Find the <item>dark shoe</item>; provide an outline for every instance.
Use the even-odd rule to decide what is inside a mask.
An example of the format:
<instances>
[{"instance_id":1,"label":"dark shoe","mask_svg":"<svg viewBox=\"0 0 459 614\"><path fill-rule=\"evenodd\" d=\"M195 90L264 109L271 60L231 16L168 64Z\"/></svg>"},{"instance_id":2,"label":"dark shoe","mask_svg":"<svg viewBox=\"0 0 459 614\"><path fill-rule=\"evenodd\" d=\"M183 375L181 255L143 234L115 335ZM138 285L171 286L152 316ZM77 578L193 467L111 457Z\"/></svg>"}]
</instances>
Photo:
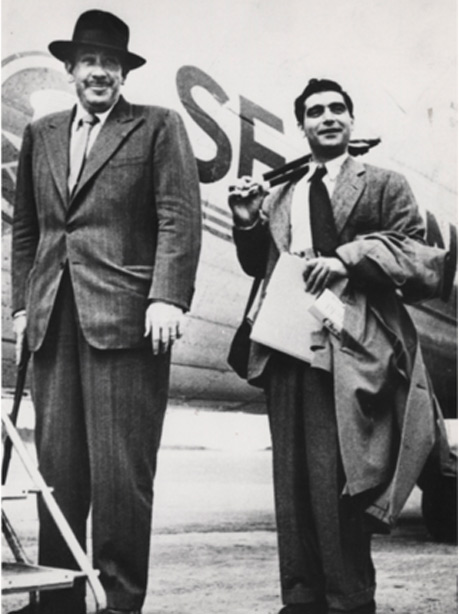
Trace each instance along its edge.
<instances>
[{"instance_id":1,"label":"dark shoe","mask_svg":"<svg viewBox=\"0 0 459 614\"><path fill-rule=\"evenodd\" d=\"M326 605L322 603L313 602L311 603L305 603L289 604L285 606L280 610L279 614L327 614L327 609Z\"/></svg>"},{"instance_id":2,"label":"dark shoe","mask_svg":"<svg viewBox=\"0 0 459 614\"><path fill-rule=\"evenodd\" d=\"M46 614L50 611L44 606L40 606L40 604L27 604L27 605L18 610L11 611L7 614ZM57 609L52 610L55 612Z\"/></svg>"},{"instance_id":3,"label":"dark shoe","mask_svg":"<svg viewBox=\"0 0 459 614\"><path fill-rule=\"evenodd\" d=\"M141 614L141 610L123 610L108 608L102 610L97 614Z\"/></svg>"},{"instance_id":4,"label":"dark shoe","mask_svg":"<svg viewBox=\"0 0 459 614\"><path fill-rule=\"evenodd\" d=\"M18 610L12 611L11 611L7 614L35 614L39 612L39 606L31 605L29 604Z\"/></svg>"},{"instance_id":5,"label":"dark shoe","mask_svg":"<svg viewBox=\"0 0 459 614\"><path fill-rule=\"evenodd\" d=\"M328 614L376 614L376 602L373 600L367 604L358 607L351 610L345 610L347 611L342 610L330 609Z\"/></svg>"}]
</instances>

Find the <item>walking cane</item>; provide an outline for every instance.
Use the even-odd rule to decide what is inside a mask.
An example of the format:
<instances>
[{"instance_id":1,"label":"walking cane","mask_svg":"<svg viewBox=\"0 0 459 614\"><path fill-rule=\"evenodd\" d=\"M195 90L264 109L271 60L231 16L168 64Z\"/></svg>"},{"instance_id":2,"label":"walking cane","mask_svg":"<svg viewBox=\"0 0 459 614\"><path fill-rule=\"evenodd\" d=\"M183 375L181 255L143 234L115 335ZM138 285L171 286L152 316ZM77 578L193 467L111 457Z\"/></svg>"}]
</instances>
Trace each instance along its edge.
<instances>
[{"instance_id":1,"label":"walking cane","mask_svg":"<svg viewBox=\"0 0 459 614\"><path fill-rule=\"evenodd\" d=\"M19 364L17 368L16 383L14 397L13 407L10 415L10 419L14 426L16 426L20 405L22 399L25 383L27 371L27 368L30 356L30 352L28 348L26 339L25 338L22 348ZM4 445L4 450L2 464L2 485L5 484L8 473L12 450L12 442L10 437L7 433Z\"/></svg>"}]
</instances>

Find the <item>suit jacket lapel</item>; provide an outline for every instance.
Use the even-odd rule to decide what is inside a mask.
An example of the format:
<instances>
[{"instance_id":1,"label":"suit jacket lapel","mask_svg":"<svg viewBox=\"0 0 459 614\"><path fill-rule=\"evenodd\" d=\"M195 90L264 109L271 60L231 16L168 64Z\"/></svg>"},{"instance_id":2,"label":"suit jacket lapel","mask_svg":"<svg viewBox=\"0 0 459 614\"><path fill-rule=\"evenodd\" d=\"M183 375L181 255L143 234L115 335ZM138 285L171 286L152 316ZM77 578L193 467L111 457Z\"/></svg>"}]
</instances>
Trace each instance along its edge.
<instances>
[{"instance_id":1,"label":"suit jacket lapel","mask_svg":"<svg viewBox=\"0 0 459 614\"><path fill-rule=\"evenodd\" d=\"M45 148L52 174L63 203L65 205L68 199L68 190L67 185L69 158L70 127L74 111L69 111L50 118L47 128L44 132L44 140Z\"/></svg>"},{"instance_id":2,"label":"suit jacket lapel","mask_svg":"<svg viewBox=\"0 0 459 614\"><path fill-rule=\"evenodd\" d=\"M339 235L342 231L365 186L365 168L363 164L351 157L345 160L337 179L337 183L332 198L332 202L336 226Z\"/></svg>"},{"instance_id":3,"label":"suit jacket lapel","mask_svg":"<svg viewBox=\"0 0 459 614\"><path fill-rule=\"evenodd\" d=\"M144 121L144 117L140 116L134 116L132 112L132 107L121 97L113 110L109 115L100 132L94 144L86 161L81 177L75 190L72 196L72 203L82 188L118 149L120 145L137 126Z\"/></svg>"},{"instance_id":4,"label":"suit jacket lapel","mask_svg":"<svg viewBox=\"0 0 459 614\"><path fill-rule=\"evenodd\" d=\"M270 228L273 240L279 252L288 251L290 246L291 239L290 220L290 215L293 196L296 182L289 182L276 191L271 198L265 202L269 210Z\"/></svg>"}]
</instances>

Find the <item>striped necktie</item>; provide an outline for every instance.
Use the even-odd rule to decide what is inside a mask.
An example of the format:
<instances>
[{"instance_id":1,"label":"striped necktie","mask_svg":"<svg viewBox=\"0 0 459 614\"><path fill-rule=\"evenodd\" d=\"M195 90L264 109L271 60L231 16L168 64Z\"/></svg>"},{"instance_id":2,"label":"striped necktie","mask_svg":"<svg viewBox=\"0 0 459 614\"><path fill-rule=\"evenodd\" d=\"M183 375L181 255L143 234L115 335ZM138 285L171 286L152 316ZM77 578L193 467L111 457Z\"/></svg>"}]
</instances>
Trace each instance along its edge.
<instances>
[{"instance_id":1,"label":"striped necktie","mask_svg":"<svg viewBox=\"0 0 459 614\"><path fill-rule=\"evenodd\" d=\"M322 179L327 172L327 168L318 166L310 180L309 201L309 208L313 247L317 254L325 256L332 256L338 244L338 240L331 202L327 189Z\"/></svg>"},{"instance_id":2,"label":"striped necktie","mask_svg":"<svg viewBox=\"0 0 459 614\"><path fill-rule=\"evenodd\" d=\"M89 113L79 120L76 131L72 138L70 154L70 169L68 181L69 194L72 194L81 176L84 166L86 158L90 134L93 127L100 121L96 115L89 114Z\"/></svg>"}]
</instances>

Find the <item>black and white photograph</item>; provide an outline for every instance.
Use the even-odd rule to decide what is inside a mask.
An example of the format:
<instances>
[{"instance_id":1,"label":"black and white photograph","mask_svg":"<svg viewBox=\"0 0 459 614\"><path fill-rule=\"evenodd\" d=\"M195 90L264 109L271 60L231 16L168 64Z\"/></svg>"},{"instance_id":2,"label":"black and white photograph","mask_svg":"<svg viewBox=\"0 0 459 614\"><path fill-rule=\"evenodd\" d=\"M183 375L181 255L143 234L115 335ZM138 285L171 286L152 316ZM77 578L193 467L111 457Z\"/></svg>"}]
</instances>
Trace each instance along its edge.
<instances>
[{"instance_id":1,"label":"black and white photograph","mask_svg":"<svg viewBox=\"0 0 459 614\"><path fill-rule=\"evenodd\" d=\"M458 6L451 0L3 0L2 11L2 614L455 614L458 608L457 377Z\"/></svg>"}]
</instances>

